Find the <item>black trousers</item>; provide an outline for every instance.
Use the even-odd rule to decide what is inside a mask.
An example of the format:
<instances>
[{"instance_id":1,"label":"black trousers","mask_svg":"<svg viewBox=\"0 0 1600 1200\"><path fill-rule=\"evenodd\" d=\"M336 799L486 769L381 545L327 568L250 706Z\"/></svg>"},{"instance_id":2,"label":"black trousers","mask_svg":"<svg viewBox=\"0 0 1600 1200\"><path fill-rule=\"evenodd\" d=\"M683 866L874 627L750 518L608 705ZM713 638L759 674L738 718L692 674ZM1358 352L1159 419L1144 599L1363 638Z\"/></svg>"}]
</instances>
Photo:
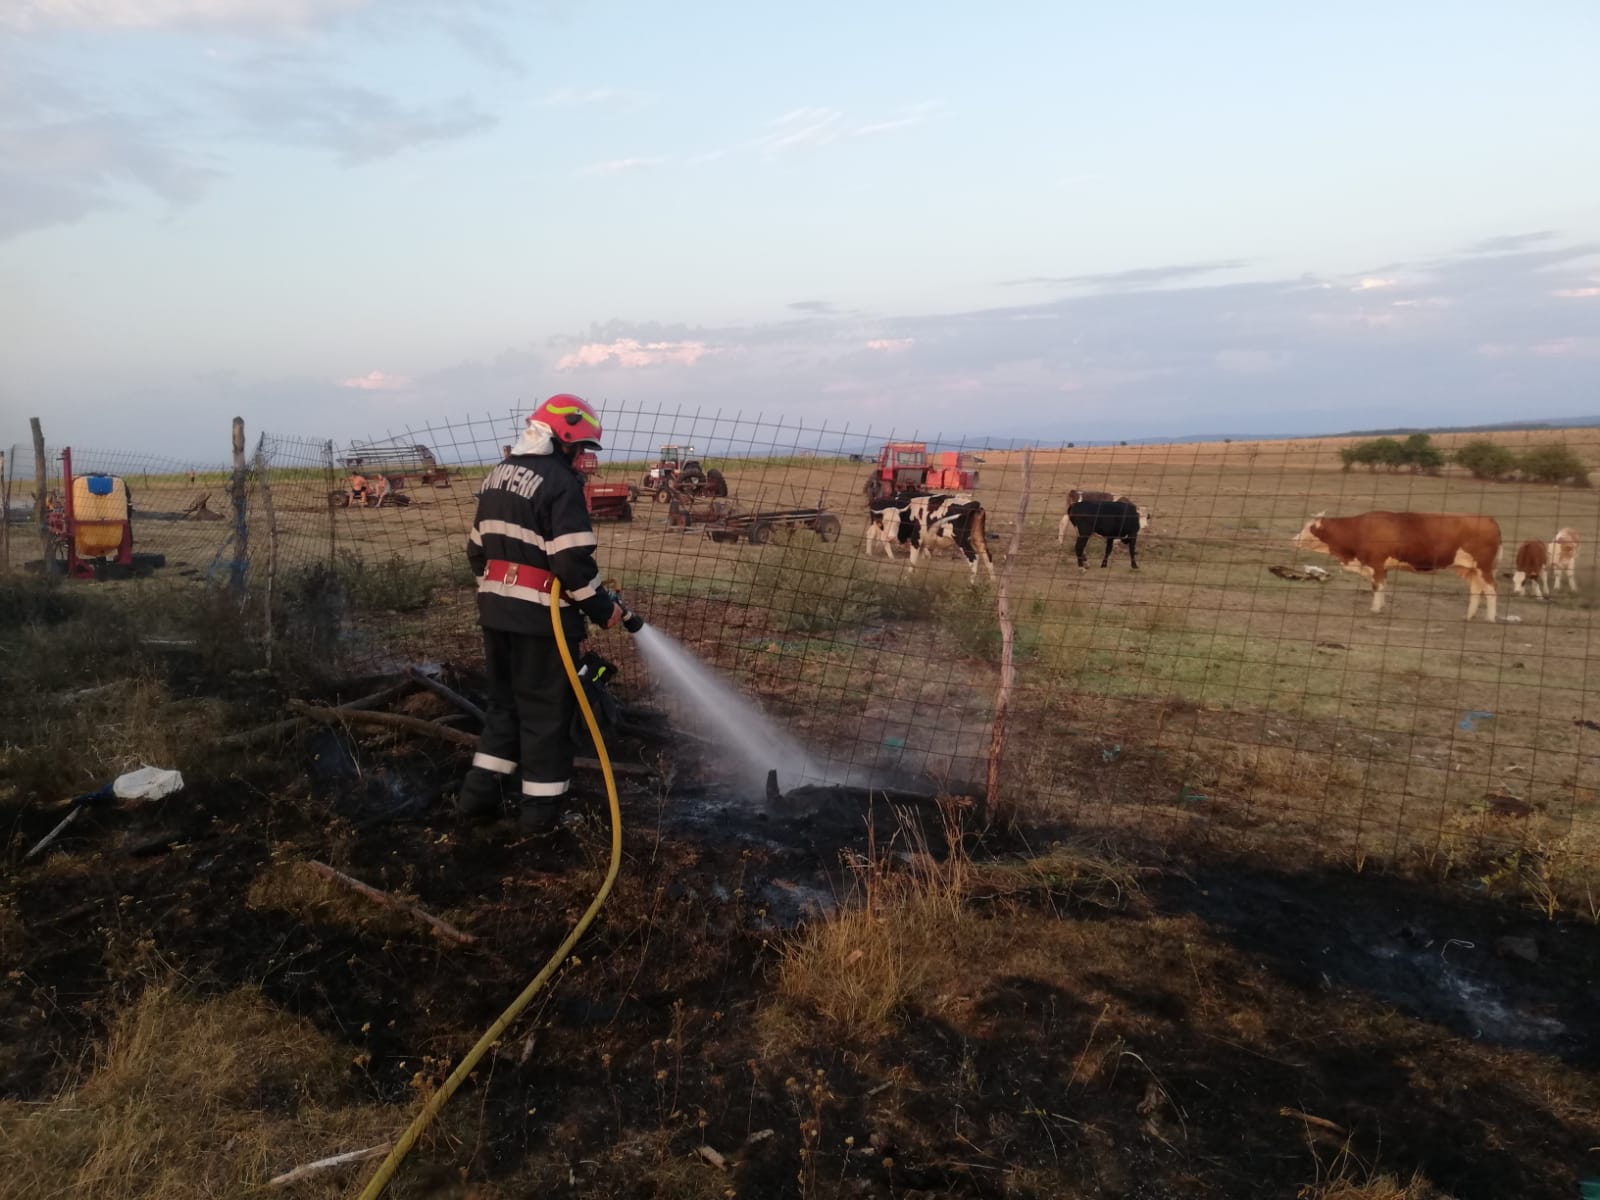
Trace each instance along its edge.
<instances>
[{"instance_id":1,"label":"black trousers","mask_svg":"<svg viewBox=\"0 0 1600 1200\"><path fill-rule=\"evenodd\" d=\"M577 705L561 661L559 649L553 638L484 629L488 689L485 726L472 765L502 776L520 771L523 797L532 799L562 796L568 791L575 751L570 727Z\"/></svg>"}]
</instances>

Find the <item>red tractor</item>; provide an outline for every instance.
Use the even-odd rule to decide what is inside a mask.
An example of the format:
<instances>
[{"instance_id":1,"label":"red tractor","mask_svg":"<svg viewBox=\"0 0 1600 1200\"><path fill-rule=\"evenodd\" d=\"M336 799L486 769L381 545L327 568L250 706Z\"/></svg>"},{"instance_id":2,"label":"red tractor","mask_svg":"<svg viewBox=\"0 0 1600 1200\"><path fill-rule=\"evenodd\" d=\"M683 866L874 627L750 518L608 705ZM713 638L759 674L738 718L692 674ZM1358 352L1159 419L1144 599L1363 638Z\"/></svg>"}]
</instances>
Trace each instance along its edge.
<instances>
[{"instance_id":1,"label":"red tractor","mask_svg":"<svg viewBox=\"0 0 1600 1200\"><path fill-rule=\"evenodd\" d=\"M633 504L638 494L635 488L625 483L604 483L598 481L599 465L597 455L591 450L583 450L574 458L574 467L584 479L584 490L586 505L592 519L629 521L633 519Z\"/></svg>"},{"instance_id":2,"label":"red tractor","mask_svg":"<svg viewBox=\"0 0 1600 1200\"><path fill-rule=\"evenodd\" d=\"M864 490L868 502L905 492L924 493L939 491L967 492L977 488L979 477L976 467L983 459L963 452L939 452L930 456L925 443L891 442L881 448L875 469L867 480Z\"/></svg>"}]
</instances>

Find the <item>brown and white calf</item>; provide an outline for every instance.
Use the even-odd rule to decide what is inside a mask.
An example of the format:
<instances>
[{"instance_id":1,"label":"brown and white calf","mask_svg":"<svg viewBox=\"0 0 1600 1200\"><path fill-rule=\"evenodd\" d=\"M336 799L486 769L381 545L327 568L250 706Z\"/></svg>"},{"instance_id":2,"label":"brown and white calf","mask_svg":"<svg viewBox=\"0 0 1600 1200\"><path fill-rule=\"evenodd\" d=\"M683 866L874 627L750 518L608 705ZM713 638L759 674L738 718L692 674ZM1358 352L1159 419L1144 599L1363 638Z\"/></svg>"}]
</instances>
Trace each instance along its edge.
<instances>
[{"instance_id":1,"label":"brown and white calf","mask_svg":"<svg viewBox=\"0 0 1600 1200\"><path fill-rule=\"evenodd\" d=\"M1372 613L1382 612L1386 573L1392 569L1426 572L1449 569L1465 578L1471 591L1466 619L1471 620L1478 610L1480 599L1486 600L1488 622L1496 619L1497 592L1493 573L1501 542L1500 528L1494 518L1478 515L1376 511L1348 517L1330 517L1320 513L1309 520L1292 542L1297 549L1330 554L1347 570L1371 580L1373 594Z\"/></svg>"},{"instance_id":2,"label":"brown and white calf","mask_svg":"<svg viewBox=\"0 0 1600 1200\"><path fill-rule=\"evenodd\" d=\"M1570 591L1576 593L1577 558L1580 541L1577 531L1569 527L1562 527L1547 546L1547 565L1546 592L1551 593L1558 588L1564 575Z\"/></svg>"},{"instance_id":3,"label":"brown and white calf","mask_svg":"<svg viewBox=\"0 0 1600 1200\"><path fill-rule=\"evenodd\" d=\"M1546 544L1536 540L1528 540L1520 545L1516 553L1513 580L1513 593L1521 596L1525 582L1530 585L1536 598L1548 598L1548 592L1542 584L1548 561Z\"/></svg>"}]
</instances>

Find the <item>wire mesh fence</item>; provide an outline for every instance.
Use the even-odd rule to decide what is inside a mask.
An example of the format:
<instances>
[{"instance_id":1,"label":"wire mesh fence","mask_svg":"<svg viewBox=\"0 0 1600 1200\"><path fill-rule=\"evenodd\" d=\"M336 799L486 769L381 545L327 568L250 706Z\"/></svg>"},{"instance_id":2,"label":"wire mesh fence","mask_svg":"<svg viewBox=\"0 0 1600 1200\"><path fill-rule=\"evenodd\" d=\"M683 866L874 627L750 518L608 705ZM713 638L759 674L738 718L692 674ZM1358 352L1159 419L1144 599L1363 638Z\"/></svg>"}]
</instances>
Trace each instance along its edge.
<instances>
[{"instance_id":1,"label":"wire mesh fence","mask_svg":"<svg viewBox=\"0 0 1600 1200\"><path fill-rule=\"evenodd\" d=\"M218 461L196 462L123 450L46 446L44 492L46 526L50 512L65 513L64 470L76 477L108 475L123 479L135 527L135 549L141 554L163 557L169 577L214 580L231 571L233 522L231 506L232 468ZM37 568L50 555L60 567L60 544L53 549L42 541L37 504L39 485L34 446L18 444L6 450L4 479L0 481L0 512L4 512L5 544L0 560L7 569Z\"/></svg>"},{"instance_id":2,"label":"wire mesh fence","mask_svg":"<svg viewBox=\"0 0 1600 1200\"><path fill-rule=\"evenodd\" d=\"M981 794L993 760L1004 802L1032 817L1139 839L1192 839L1292 856L1459 865L1536 873L1542 887L1574 886L1600 863L1600 707L1587 683L1598 667L1587 548L1600 533L1586 467L1600 463L1600 430L1127 445L979 445L931 435L825 429L760 416L604 406L609 451L589 481L603 573L648 620L728 677L836 778ZM249 578L252 597L270 588L276 640L372 666L480 656L474 585L464 554L479 481L514 439L520 418L510 410L340 447L329 440L263 436L251 465ZM1412 519L1412 544L1382 543L1382 526L1351 526L1365 558L1347 569L1303 535L1312 521L1372 512L1492 517L1497 557L1448 520ZM621 631L596 637L633 687L651 687ZM993 758L995 711L1008 653L1013 676L998 759ZM872 510L868 496L914 485L947 501L907 498ZM1514 579L1526 542L1561 561ZM656 694L689 727L706 716L687 697ZM151 469L147 492L161 497L167 475ZM140 537L160 538L141 513Z\"/></svg>"}]
</instances>

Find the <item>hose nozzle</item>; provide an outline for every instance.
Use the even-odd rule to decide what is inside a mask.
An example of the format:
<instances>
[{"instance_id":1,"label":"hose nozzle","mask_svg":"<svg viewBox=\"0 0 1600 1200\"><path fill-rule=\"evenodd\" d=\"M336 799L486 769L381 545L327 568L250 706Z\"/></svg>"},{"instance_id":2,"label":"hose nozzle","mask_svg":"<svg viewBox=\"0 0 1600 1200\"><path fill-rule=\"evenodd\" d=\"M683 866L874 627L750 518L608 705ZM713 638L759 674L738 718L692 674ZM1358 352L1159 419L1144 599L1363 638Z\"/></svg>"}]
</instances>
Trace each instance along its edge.
<instances>
[{"instance_id":1,"label":"hose nozzle","mask_svg":"<svg viewBox=\"0 0 1600 1200\"><path fill-rule=\"evenodd\" d=\"M640 632L645 623L642 617L635 613L627 607L614 581L608 579L602 584L611 594L611 598L623 614L620 623L625 630L631 634L636 634Z\"/></svg>"},{"instance_id":2,"label":"hose nozzle","mask_svg":"<svg viewBox=\"0 0 1600 1200\"><path fill-rule=\"evenodd\" d=\"M631 634L638 634L645 624L643 617L628 608L619 595L613 593L613 600L622 614L620 623L625 630Z\"/></svg>"}]
</instances>

